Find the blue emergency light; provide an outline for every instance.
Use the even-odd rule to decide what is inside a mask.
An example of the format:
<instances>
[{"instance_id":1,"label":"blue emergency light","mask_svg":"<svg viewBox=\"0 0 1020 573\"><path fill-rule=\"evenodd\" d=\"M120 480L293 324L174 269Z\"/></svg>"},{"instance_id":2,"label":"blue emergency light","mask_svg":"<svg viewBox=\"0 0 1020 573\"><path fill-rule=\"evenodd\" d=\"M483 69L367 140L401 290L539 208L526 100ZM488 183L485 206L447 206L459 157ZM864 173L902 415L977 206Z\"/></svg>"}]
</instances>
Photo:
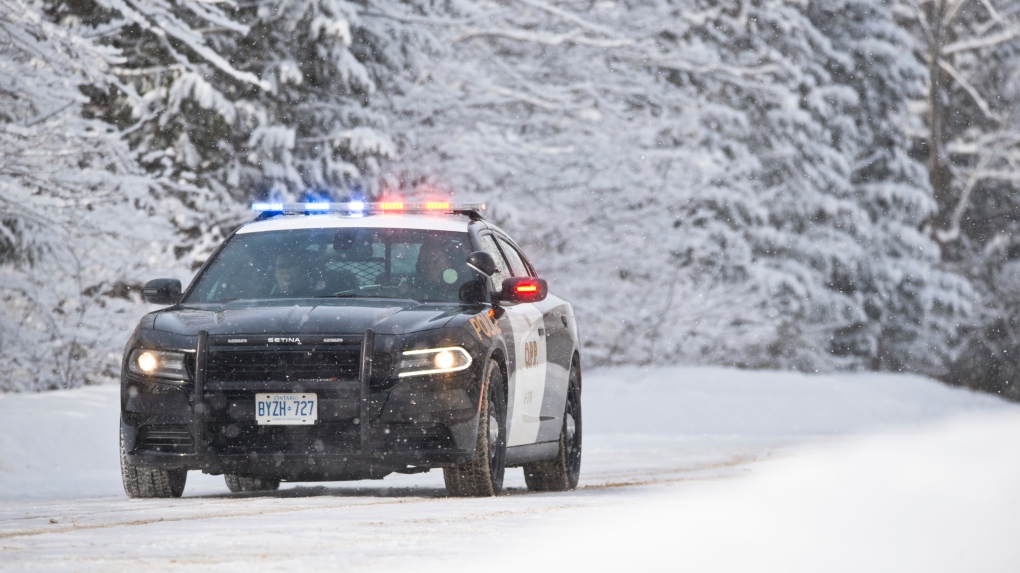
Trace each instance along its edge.
<instances>
[{"instance_id":1,"label":"blue emergency light","mask_svg":"<svg viewBox=\"0 0 1020 573\"><path fill-rule=\"evenodd\" d=\"M458 203L442 201L407 203L400 201L366 202L360 201L351 201L347 202L312 202L296 203L264 202L252 203L252 210L264 215L285 214L323 214L327 213L353 215L375 214L388 213L392 214L405 213L453 213L472 212L479 213L485 210L485 203Z\"/></svg>"}]
</instances>

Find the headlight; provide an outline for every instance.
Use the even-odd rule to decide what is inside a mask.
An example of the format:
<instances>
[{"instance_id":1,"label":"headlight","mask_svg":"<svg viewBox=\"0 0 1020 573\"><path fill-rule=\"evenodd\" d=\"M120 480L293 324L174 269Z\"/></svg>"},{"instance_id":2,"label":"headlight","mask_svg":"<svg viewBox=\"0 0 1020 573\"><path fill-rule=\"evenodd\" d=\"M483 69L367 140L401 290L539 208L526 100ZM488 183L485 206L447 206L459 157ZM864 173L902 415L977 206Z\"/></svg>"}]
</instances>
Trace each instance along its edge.
<instances>
[{"instance_id":1,"label":"headlight","mask_svg":"<svg viewBox=\"0 0 1020 573\"><path fill-rule=\"evenodd\" d=\"M402 357L398 365L399 377L446 373L461 371L470 367L473 358L461 347L447 347L431 349L406 351L402 353Z\"/></svg>"},{"instance_id":2,"label":"headlight","mask_svg":"<svg viewBox=\"0 0 1020 573\"><path fill-rule=\"evenodd\" d=\"M188 377L185 365L185 353L154 350L136 349L131 354L128 363L129 372L138 375L182 380Z\"/></svg>"}]
</instances>

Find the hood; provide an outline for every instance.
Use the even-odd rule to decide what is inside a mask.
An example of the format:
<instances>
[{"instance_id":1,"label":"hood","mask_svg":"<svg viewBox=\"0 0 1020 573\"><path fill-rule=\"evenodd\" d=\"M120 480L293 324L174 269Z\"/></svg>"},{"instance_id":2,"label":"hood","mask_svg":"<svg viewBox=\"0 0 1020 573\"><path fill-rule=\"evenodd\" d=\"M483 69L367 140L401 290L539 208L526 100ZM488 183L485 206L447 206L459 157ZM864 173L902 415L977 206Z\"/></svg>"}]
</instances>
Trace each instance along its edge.
<instances>
[{"instance_id":1,"label":"hood","mask_svg":"<svg viewBox=\"0 0 1020 573\"><path fill-rule=\"evenodd\" d=\"M254 301L209 305L205 304L176 307L163 311L157 315L153 325L153 329L187 335L194 335L201 330L207 330L212 335L245 334L359 334L372 327L378 334L401 334L441 328L453 317L465 311L462 306L446 304L423 304L408 300L320 299L300 299L302 300Z\"/></svg>"}]
</instances>

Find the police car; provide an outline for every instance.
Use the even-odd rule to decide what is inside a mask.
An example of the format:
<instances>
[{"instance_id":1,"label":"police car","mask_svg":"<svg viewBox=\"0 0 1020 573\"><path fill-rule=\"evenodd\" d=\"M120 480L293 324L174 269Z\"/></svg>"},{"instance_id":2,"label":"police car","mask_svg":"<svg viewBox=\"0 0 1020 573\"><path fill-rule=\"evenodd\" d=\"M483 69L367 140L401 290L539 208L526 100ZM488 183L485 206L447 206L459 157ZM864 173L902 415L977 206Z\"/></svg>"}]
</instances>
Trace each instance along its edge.
<instances>
[{"instance_id":1,"label":"police car","mask_svg":"<svg viewBox=\"0 0 1020 573\"><path fill-rule=\"evenodd\" d=\"M551 294L523 252L507 234L480 216L485 205L443 203L352 203L255 204L259 217L236 230L213 254L184 293L179 280L159 279L146 283L142 296L151 303L171 306L144 316L126 346L122 367L121 406L121 465L125 492L132 497L179 497L190 469L223 476L230 491L271 491L283 481L375 480L391 473L418 473L441 467L450 496L492 496L501 492L506 467L523 467L529 490L560 491L577 487L581 457L581 368L576 321L571 304Z\"/></svg>"}]
</instances>

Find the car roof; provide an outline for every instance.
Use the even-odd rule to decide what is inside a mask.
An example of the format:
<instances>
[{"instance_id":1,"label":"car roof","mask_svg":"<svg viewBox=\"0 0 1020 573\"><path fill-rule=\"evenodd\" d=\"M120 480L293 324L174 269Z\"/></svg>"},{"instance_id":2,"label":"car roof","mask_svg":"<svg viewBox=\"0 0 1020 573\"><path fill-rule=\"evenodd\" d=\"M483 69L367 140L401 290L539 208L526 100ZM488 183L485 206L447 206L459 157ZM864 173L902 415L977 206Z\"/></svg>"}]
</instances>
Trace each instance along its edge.
<instances>
[{"instance_id":1,"label":"car roof","mask_svg":"<svg viewBox=\"0 0 1020 573\"><path fill-rule=\"evenodd\" d=\"M371 214L363 216L354 216L334 214L315 214L311 215L281 215L249 223L238 229L237 234L245 234L284 230L327 228L387 228L461 232L467 232L470 218L462 215L381 214Z\"/></svg>"}]
</instances>

